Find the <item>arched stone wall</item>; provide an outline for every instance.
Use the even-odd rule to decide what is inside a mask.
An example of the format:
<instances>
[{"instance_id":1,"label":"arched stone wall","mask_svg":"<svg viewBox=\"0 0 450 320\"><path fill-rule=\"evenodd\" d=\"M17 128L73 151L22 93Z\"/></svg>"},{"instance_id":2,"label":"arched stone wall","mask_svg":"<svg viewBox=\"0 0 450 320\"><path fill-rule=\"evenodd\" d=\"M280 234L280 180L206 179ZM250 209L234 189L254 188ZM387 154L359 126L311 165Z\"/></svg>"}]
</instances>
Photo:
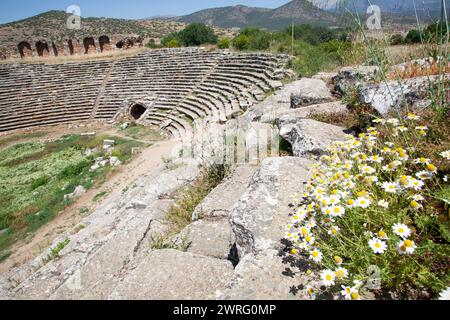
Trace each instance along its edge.
<instances>
[{"instance_id":1,"label":"arched stone wall","mask_svg":"<svg viewBox=\"0 0 450 320\"><path fill-rule=\"evenodd\" d=\"M108 51L111 50L111 46L110 39L108 36L104 35L99 38L100 52Z\"/></svg>"},{"instance_id":2,"label":"arched stone wall","mask_svg":"<svg viewBox=\"0 0 450 320\"><path fill-rule=\"evenodd\" d=\"M33 56L33 50L29 42L25 41L23 41L18 44L18 48L20 56L23 58L29 57Z\"/></svg>"},{"instance_id":3,"label":"arched stone wall","mask_svg":"<svg viewBox=\"0 0 450 320\"><path fill-rule=\"evenodd\" d=\"M87 37L83 40L84 52L86 54L95 53L97 52L96 47L95 41L93 37Z\"/></svg>"},{"instance_id":4,"label":"arched stone wall","mask_svg":"<svg viewBox=\"0 0 450 320\"><path fill-rule=\"evenodd\" d=\"M39 57L46 57L50 55L50 51L48 45L46 41L37 41L36 44L36 50Z\"/></svg>"}]
</instances>

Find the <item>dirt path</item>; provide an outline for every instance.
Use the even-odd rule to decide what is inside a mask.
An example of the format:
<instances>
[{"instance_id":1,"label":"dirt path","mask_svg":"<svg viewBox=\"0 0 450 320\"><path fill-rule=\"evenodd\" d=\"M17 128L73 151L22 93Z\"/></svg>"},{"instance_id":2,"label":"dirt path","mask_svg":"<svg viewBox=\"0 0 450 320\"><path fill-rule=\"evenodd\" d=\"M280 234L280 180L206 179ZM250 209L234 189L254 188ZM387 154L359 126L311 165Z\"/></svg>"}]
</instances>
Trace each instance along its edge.
<instances>
[{"instance_id":1,"label":"dirt path","mask_svg":"<svg viewBox=\"0 0 450 320\"><path fill-rule=\"evenodd\" d=\"M36 233L29 236L13 245L11 249L13 253L7 260L0 264L0 273L4 273L8 271L13 267L21 265L34 258L51 245L54 240L62 233L68 229L79 224L81 220L87 216L97 208L101 206L105 199L119 195L125 188L131 185L140 176L158 169L164 166L163 158L170 158L173 147L178 143L175 141L161 141L150 147L145 149L129 163L118 168L116 172L101 187L91 189L85 194L75 203L64 210L53 220L39 229ZM92 201L100 193L106 193L105 197L97 202ZM84 212L86 207L89 211Z\"/></svg>"}]
</instances>

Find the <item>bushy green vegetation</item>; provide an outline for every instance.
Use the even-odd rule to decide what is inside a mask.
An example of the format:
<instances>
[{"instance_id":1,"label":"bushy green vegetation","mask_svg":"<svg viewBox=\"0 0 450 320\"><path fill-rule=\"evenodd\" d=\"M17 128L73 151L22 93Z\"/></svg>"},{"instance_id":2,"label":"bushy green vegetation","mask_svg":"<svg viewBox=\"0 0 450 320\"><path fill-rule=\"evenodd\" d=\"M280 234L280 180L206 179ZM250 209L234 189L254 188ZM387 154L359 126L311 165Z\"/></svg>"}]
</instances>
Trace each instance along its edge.
<instances>
[{"instance_id":1,"label":"bushy green vegetation","mask_svg":"<svg viewBox=\"0 0 450 320\"><path fill-rule=\"evenodd\" d=\"M0 254L4 255L8 247L26 233L35 230L52 219L62 210L71 203L72 199L65 199L65 195L72 193L78 185L88 189L103 182L113 167L107 166L94 171L90 170L95 158L105 156L102 146L104 139L115 139L116 145L113 153L123 162L129 161L132 148L141 146L141 143L116 137L68 135L57 140L45 143L31 142L16 144L0 151L0 218ZM85 153L87 149L94 150L91 154Z\"/></svg>"},{"instance_id":2,"label":"bushy green vegetation","mask_svg":"<svg viewBox=\"0 0 450 320\"><path fill-rule=\"evenodd\" d=\"M161 39L161 43L163 47L195 46L206 44L217 44L218 40L217 36L212 28L204 24L200 23L193 23L186 27L186 28L179 32L172 33L167 36Z\"/></svg>"},{"instance_id":3,"label":"bushy green vegetation","mask_svg":"<svg viewBox=\"0 0 450 320\"><path fill-rule=\"evenodd\" d=\"M270 32L265 30L254 28L245 28L233 39L232 43L234 48L241 51L258 51L265 50L277 53L294 54L294 58L290 63L290 67L296 71L300 76L310 76L320 71L332 70L347 63L350 59L355 62L364 60L367 57L364 48L347 40L347 31L339 29L335 30L326 27L307 25L299 25L294 28L294 30L290 27L278 32ZM294 43L292 43L292 30L294 35Z\"/></svg>"},{"instance_id":4,"label":"bushy green vegetation","mask_svg":"<svg viewBox=\"0 0 450 320\"><path fill-rule=\"evenodd\" d=\"M228 38L221 38L218 43L218 45L217 43L219 49L228 49L230 47L231 43L230 39Z\"/></svg>"},{"instance_id":5,"label":"bushy green vegetation","mask_svg":"<svg viewBox=\"0 0 450 320\"><path fill-rule=\"evenodd\" d=\"M390 44L395 45L406 44L429 43L439 43L441 37L446 35L448 31L445 24L440 21L436 21L423 29L425 30L411 29L404 38L401 34L395 34L391 36L390 40Z\"/></svg>"}]
</instances>

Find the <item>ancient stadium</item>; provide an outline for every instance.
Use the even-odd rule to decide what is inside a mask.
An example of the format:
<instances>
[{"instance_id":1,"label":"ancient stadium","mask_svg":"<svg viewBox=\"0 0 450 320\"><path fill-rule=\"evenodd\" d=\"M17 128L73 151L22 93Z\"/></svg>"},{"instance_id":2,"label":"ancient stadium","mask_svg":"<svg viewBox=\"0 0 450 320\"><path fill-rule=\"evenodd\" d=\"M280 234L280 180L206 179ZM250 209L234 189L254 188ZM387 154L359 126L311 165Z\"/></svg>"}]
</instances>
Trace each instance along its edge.
<instances>
[{"instance_id":1,"label":"ancient stadium","mask_svg":"<svg viewBox=\"0 0 450 320\"><path fill-rule=\"evenodd\" d=\"M26 19L0 24L0 300L292 300L448 300L450 277L450 183L450 70L448 20L444 20L447 6L440 0L428 0L442 10L430 10L428 15L412 14L410 6L392 8L386 3L378 10L367 10L366 0L355 0L357 6L344 17L319 1L293 0L277 8L228 7L207 9L184 16L137 19L85 18L70 11L50 11ZM378 26L377 14L381 14L383 25ZM124 12L130 8L116 3ZM72 30L73 21L82 23Z\"/></svg>"}]
</instances>

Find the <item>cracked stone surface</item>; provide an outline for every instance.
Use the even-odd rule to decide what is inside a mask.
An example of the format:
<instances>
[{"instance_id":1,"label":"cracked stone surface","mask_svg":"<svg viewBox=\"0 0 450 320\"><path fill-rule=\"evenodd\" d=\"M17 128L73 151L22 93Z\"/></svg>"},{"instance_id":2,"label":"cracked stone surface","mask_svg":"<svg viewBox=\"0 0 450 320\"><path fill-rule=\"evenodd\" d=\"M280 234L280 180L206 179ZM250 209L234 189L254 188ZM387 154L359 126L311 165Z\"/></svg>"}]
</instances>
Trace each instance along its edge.
<instances>
[{"instance_id":1,"label":"cracked stone surface","mask_svg":"<svg viewBox=\"0 0 450 320\"><path fill-rule=\"evenodd\" d=\"M237 198L245 191L252 176L259 167L246 164L243 165L238 165L230 176L211 192L194 211L192 218L195 222L201 215L205 218L227 217L229 216L229 212L235 203Z\"/></svg>"},{"instance_id":2,"label":"cracked stone surface","mask_svg":"<svg viewBox=\"0 0 450 320\"><path fill-rule=\"evenodd\" d=\"M182 252L174 250L147 251L140 263L123 278L108 298L112 300L133 299L131 300L154 299L173 299L177 300L214 299L225 289L233 273L233 266L229 261L202 256L187 252Z\"/></svg>"},{"instance_id":3,"label":"cracked stone surface","mask_svg":"<svg viewBox=\"0 0 450 320\"><path fill-rule=\"evenodd\" d=\"M289 211L288 205L290 201L290 195L295 192L301 192L303 187L303 182L306 182L309 174L310 161L304 158L286 157L278 157L274 158L268 158L263 161L260 169L253 177L247 189L242 195L231 212L230 221L233 230L236 236L239 257L241 258L252 252L257 252L269 249L279 248L280 240L284 235L284 229L287 219Z\"/></svg>"}]
</instances>

